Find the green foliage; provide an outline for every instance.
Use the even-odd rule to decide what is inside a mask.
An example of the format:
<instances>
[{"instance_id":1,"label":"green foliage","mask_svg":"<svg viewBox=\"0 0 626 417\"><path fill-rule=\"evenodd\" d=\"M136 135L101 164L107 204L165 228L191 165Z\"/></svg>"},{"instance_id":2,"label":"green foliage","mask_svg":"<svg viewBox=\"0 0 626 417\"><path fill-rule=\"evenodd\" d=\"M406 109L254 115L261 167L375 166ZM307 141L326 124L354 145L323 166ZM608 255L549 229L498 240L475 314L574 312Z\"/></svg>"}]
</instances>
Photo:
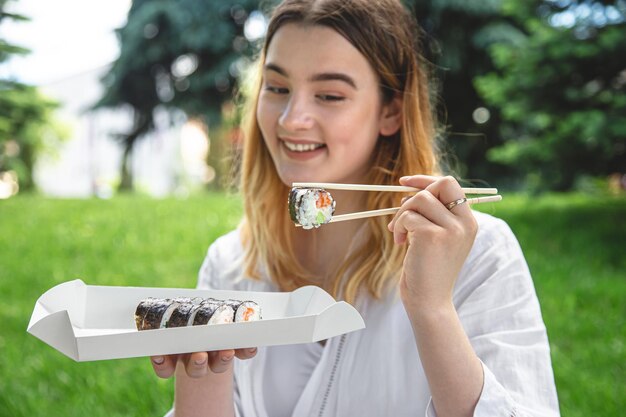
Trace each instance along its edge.
<instances>
[{"instance_id":1,"label":"green foliage","mask_svg":"<svg viewBox=\"0 0 626 417\"><path fill-rule=\"evenodd\" d=\"M47 142L59 139L59 135L53 124L53 112L58 104L40 95L36 88L12 80L0 79L0 173L7 171L12 171L16 173L21 189L28 189L33 186L32 177L33 164L38 154L44 150ZM0 65L16 55L23 55L28 53L27 49L8 43L0 38ZM5 12L6 0L0 0L0 25L6 19L27 21L26 17Z\"/></svg>"},{"instance_id":2,"label":"green foliage","mask_svg":"<svg viewBox=\"0 0 626 417\"><path fill-rule=\"evenodd\" d=\"M112 106L128 104L139 111L153 110L158 104L181 109L192 115L203 115L214 121L218 120L222 102L230 97L231 87L236 81L237 69L235 64L241 53L251 53L250 45L243 36L243 24L248 14L257 3L249 1L223 1L219 2L186 0L177 2L146 0L133 2L126 26L118 30L121 47L120 56L103 80L109 89L99 105ZM188 74L178 74L174 68L176 60L186 56L191 57L197 67Z\"/></svg>"},{"instance_id":3,"label":"green foliage","mask_svg":"<svg viewBox=\"0 0 626 417\"><path fill-rule=\"evenodd\" d=\"M197 273L209 243L235 227L241 214L239 199L212 193L186 200L153 200L136 196L124 196L109 200L51 200L25 194L0 203L0 292L9 302L0 304L3 330L0 334L0 415L16 417L41 415L78 416L144 416L163 415L171 406L173 398L173 381L157 379L147 358L76 363L25 332L35 302L40 294L56 284L79 277L89 284L190 288L195 285ZM583 195L547 195L540 198L506 195L502 203L477 207L507 221L518 236L533 275L548 332L562 414L570 417L622 415L626 402L623 382L626 378L626 303L625 258L623 254L626 232L626 199L609 197L595 198Z\"/></svg>"},{"instance_id":4,"label":"green foliage","mask_svg":"<svg viewBox=\"0 0 626 417\"><path fill-rule=\"evenodd\" d=\"M481 125L474 120L473 113L477 108L485 106L484 100L480 97L473 83L473 79L495 69L489 50L490 46L499 42L517 43L522 35L519 31L502 12L502 0L483 1L479 0L434 0L430 1L405 1L413 9L419 23L425 33L423 41L426 57L433 65L432 71L437 80L434 96L437 103L437 113L443 128L444 150L447 154L449 167L460 177L489 179L500 178L508 172L502 164L489 164L486 160L486 151L497 144L499 116L496 109L490 109L491 113L490 119Z\"/></svg>"},{"instance_id":5,"label":"green foliage","mask_svg":"<svg viewBox=\"0 0 626 417\"><path fill-rule=\"evenodd\" d=\"M582 176L605 176L626 166L625 74L626 27L624 0L535 0L520 2L512 0L435 0L429 1L403 0L413 10L424 31L425 53L439 82L433 90L438 103L436 111L445 129L444 136L451 169L459 176L469 179L480 178L503 185L520 184L520 178L533 188L570 189ZM122 49L120 56L104 79L108 91L98 105L105 106L129 105L136 111L134 130L120 135L128 154L137 139L153 127L152 115L155 108L181 109L188 115L218 124L223 114L223 104L230 99L244 62L256 49L243 35L243 23L251 11L259 8L259 0L193 1L138 0L133 3L126 26L118 31ZM486 121L475 120L474 111L483 107L490 112ZM194 68L187 74L180 74L175 69L182 61Z\"/></svg>"},{"instance_id":6,"label":"green foliage","mask_svg":"<svg viewBox=\"0 0 626 417\"><path fill-rule=\"evenodd\" d=\"M157 107L184 111L187 116L200 119L207 123L216 124L220 121L222 104L230 98L242 65L241 57L253 54L254 47L243 35L243 25L250 12L258 7L258 0L228 0L212 1L182 0L174 2L163 0L138 0L133 2L126 25L117 31L121 47L120 55L104 78L106 93L97 106L114 107L125 105L131 106L135 113L135 122L131 131L120 135L128 157L136 141L154 127L153 112Z\"/></svg>"},{"instance_id":7,"label":"green foliage","mask_svg":"<svg viewBox=\"0 0 626 417\"><path fill-rule=\"evenodd\" d=\"M59 131L55 128L53 120L53 112L57 104L41 95L36 88L18 83L8 82L0 80L0 172L7 171L12 171L16 172L21 188L28 189L33 186L32 177L33 164L37 156L48 147L50 142L59 140Z\"/></svg>"},{"instance_id":8,"label":"green foliage","mask_svg":"<svg viewBox=\"0 0 626 417\"><path fill-rule=\"evenodd\" d=\"M526 174L526 180L538 189L570 190L578 179L586 175L602 176L626 170L626 54L626 20L622 9L621 20L600 24L598 18L578 19L572 27L553 26L557 13L576 12L574 1L564 10L544 10L543 16L526 3L508 1L505 11L524 28L525 38L522 44L499 42L491 47L491 54L497 70L476 79L475 84L484 99L499 110L503 120L499 128L503 141L500 146L490 150L488 156L491 161L515 167L520 175ZM533 5L538 8L550 2L534 1Z\"/></svg>"}]
</instances>

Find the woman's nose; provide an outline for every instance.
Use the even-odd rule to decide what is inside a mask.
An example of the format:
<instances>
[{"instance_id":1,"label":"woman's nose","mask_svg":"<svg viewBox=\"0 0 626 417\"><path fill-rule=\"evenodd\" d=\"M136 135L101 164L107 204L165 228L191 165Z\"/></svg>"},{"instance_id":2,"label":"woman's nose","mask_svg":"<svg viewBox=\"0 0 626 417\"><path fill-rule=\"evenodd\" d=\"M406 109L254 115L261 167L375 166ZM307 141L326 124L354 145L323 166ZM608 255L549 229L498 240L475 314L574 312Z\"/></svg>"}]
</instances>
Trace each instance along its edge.
<instances>
[{"instance_id":1,"label":"woman's nose","mask_svg":"<svg viewBox=\"0 0 626 417\"><path fill-rule=\"evenodd\" d=\"M310 129L313 125L314 121L313 115L311 113L310 108L304 97L299 97L292 95L287 103L280 116L279 121L280 126L289 131L294 131Z\"/></svg>"}]
</instances>

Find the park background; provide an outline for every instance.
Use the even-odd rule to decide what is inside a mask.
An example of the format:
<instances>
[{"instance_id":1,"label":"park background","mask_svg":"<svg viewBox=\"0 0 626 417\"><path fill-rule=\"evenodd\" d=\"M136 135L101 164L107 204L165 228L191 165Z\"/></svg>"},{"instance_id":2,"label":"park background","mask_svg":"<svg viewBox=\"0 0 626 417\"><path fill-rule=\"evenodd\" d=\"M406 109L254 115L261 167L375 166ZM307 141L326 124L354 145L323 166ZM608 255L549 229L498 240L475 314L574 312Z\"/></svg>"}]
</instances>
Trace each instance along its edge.
<instances>
[{"instance_id":1,"label":"park background","mask_svg":"<svg viewBox=\"0 0 626 417\"><path fill-rule=\"evenodd\" d=\"M0 292L6 300L0 307L0 416L161 415L172 405L173 382L156 379L146 358L76 364L25 332L36 298L53 285L79 277L89 284L182 287L193 287L205 250L215 238L236 226L241 213L240 202L231 184L232 156L238 149L239 94L247 70L263 38L270 1L224 0L49 2L45 6L32 0L0 0ZM562 414L566 416L620 416L626 408L626 181L626 1L406 0L425 30L424 49L439 82L434 87L449 171L471 184L497 186L505 196L504 202L479 208L506 220L517 234L532 271L548 331ZM34 30L45 39L64 29L76 41L114 8L114 47L101 48L86 37L81 51L74 50L72 42L54 44L44 52L33 50L39 61L28 61L28 51L20 43L33 33L20 32L20 27L46 20L49 24ZM71 72L55 71L60 63L70 64ZM89 53L95 57L92 66L81 64Z\"/></svg>"}]
</instances>

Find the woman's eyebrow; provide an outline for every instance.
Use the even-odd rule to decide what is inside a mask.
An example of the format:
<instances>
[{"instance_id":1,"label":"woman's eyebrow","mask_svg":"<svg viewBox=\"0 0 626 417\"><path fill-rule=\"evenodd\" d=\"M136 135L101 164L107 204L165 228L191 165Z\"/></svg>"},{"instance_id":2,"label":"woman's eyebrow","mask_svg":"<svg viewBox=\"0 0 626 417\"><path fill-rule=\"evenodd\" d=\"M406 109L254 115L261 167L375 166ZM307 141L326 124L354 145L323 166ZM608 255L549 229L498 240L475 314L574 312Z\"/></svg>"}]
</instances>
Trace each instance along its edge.
<instances>
[{"instance_id":1,"label":"woman's eyebrow","mask_svg":"<svg viewBox=\"0 0 626 417\"><path fill-rule=\"evenodd\" d=\"M266 63L264 66L265 70L268 71L273 71L283 76L288 77L288 75L286 71L281 67L275 64L271 63Z\"/></svg>"},{"instance_id":2,"label":"woman's eyebrow","mask_svg":"<svg viewBox=\"0 0 626 417\"><path fill-rule=\"evenodd\" d=\"M353 78L348 75L344 73L329 72L323 73L315 74L308 79L313 82L326 81L340 81L344 82L353 88L358 89L355 82ZM265 63L265 71L273 71L285 77L288 77L288 72L284 69L276 64L270 63Z\"/></svg>"},{"instance_id":3,"label":"woman's eyebrow","mask_svg":"<svg viewBox=\"0 0 626 417\"><path fill-rule=\"evenodd\" d=\"M344 82L356 90L357 88L356 84L352 77L348 76L347 74L341 73L321 73L313 75L310 79L312 81L340 81Z\"/></svg>"}]
</instances>

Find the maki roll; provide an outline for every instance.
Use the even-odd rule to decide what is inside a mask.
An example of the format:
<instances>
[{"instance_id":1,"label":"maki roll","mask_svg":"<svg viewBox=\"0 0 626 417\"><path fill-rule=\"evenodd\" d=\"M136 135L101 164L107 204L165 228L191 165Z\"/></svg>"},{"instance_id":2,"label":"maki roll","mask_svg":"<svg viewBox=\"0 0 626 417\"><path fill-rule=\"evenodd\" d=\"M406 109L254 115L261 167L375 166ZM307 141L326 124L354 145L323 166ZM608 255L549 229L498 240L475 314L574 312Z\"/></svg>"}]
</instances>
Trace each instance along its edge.
<instances>
[{"instance_id":1,"label":"maki roll","mask_svg":"<svg viewBox=\"0 0 626 417\"><path fill-rule=\"evenodd\" d=\"M234 322L241 322L256 321L261 319L261 315L260 310L258 304L252 301L244 301L234 300L226 300L225 303L231 306L234 310L234 316L233 318Z\"/></svg>"},{"instance_id":2,"label":"maki roll","mask_svg":"<svg viewBox=\"0 0 626 417\"><path fill-rule=\"evenodd\" d=\"M149 298L142 300L138 305L136 309L134 319L135 317L135 322L137 329L142 329L144 319L150 308L154 303L159 300L155 298L149 297Z\"/></svg>"},{"instance_id":3,"label":"maki roll","mask_svg":"<svg viewBox=\"0 0 626 417\"><path fill-rule=\"evenodd\" d=\"M156 300L150 307L143 319L140 330L146 330L164 328L174 310L181 304L171 299L163 299L159 300Z\"/></svg>"},{"instance_id":4,"label":"maki roll","mask_svg":"<svg viewBox=\"0 0 626 417\"><path fill-rule=\"evenodd\" d=\"M169 328L174 327L182 327L186 326L192 313L194 309L195 305L191 303L181 303L175 308L165 326L165 327Z\"/></svg>"},{"instance_id":5,"label":"maki roll","mask_svg":"<svg viewBox=\"0 0 626 417\"><path fill-rule=\"evenodd\" d=\"M192 325L223 324L228 323L232 323L234 318L234 311L232 307L224 303L212 302L211 301L202 304L195 312Z\"/></svg>"},{"instance_id":6,"label":"maki roll","mask_svg":"<svg viewBox=\"0 0 626 417\"><path fill-rule=\"evenodd\" d=\"M288 201L290 217L295 224L301 226L305 229L317 228L329 222L334 214L336 202L328 191L320 188L300 188L296 187L291 190Z\"/></svg>"},{"instance_id":7,"label":"maki roll","mask_svg":"<svg viewBox=\"0 0 626 417\"><path fill-rule=\"evenodd\" d=\"M260 307L255 302L234 300L219 300L212 298L199 298L179 297L171 299L162 299L150 297L140 301L135 311L134 319L138 330L146 330L201 325L220 324L259 320L261 316Z\"/></svg>"}]
</instances>

